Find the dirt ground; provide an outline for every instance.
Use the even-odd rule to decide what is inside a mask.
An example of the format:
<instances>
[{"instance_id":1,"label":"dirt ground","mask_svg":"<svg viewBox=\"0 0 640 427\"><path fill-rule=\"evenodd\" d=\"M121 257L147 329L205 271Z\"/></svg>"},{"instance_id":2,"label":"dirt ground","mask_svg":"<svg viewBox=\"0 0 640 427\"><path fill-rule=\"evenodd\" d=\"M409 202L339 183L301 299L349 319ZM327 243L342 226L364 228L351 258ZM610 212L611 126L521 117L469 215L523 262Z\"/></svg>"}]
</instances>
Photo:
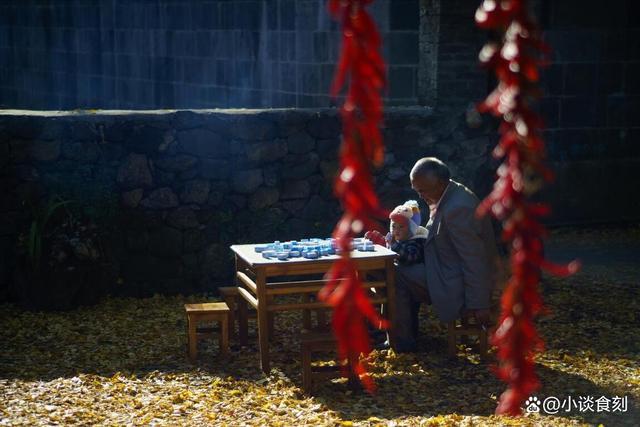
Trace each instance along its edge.
<instances>
[{"instance_id":1,"label":"dirt ground","mask_svg":"<svg viewBox=\"0 0 640 427\"><path fill-rule=\"evenodd\" d=\"M268 377L260 373L254 326L248 347L233 346L229 359L219 359L216 343L203 343L198 364L190 365L185 358L185 319L182 306L185 301L202 301L202 297L156 297L148 299L108 299L99 305L63 313L29 313L8 305L0 306L0 425L147 425L401 425L589 425L640 426L640 226L611 228L565 229L553 231L545 248L549 259L560 262L580 257L585 267L575 276L564 279L545 277L541 286L548 312L537 321L547 349L537 359L537 370L543 386L534 396L541 402L554 398L563 406L553 415L540 411L516 419L492 416L504 385L493 376L489 364L481 363L473 348L460 346L457 360L446 358L446 335L432 315L422 315L418 353L397 355L390 351L373 351L369 366L378 386L374 396L349 389L343 379L325 382L309 396L301 391L299 342L294 331L301 325L300 314L278 315L272 357L273 372Z\"/></svg>"}]
</instances>

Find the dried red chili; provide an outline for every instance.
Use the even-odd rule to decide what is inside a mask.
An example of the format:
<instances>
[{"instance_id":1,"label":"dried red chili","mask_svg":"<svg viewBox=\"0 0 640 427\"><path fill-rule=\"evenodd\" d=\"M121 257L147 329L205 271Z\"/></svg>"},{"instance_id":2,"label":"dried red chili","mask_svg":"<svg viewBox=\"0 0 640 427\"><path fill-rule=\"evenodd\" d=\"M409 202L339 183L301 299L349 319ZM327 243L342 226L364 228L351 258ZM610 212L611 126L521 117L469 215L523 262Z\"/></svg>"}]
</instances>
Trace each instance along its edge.
<instances>
[{"instance_id":1,"label":"dried red chili","mask_svg":"<svg viewBox=\"0 0 640 427\"><path fill-rule=\"evenodd\" d=\"M544 65L548 51L528 13L527 2L523 0L485 0L476 11L475 20L481 28L495 31L502 36L501 41L487 43L480 52L480 61L493 71L498 79L498 86L479 106L480 112L488 112L501 119L500 131L501 139L494 151L494 156L504 160L497 172L497 178L492 192L479 207L479 214L490 213L503 222L503 240L511 243L511 276L501 300L501 313L496 332L492 337L492 343L497 346L499 365L496 369L497 375L508 384L508 389L502 394L496 414L518 415L522 412L521 403L541 386L533 366L535 354L543 350L544 342L535 329L534 319L543 306L538 287L542 269L556 275L568 275L577 271L580 265L575 261L565 266L554 265L544 259L542 239L547 233L539 218L549 213L549 206L531 203L529 196L538 190L542 181L550 181L553 173L544 165L545 151L541 136L542 120L530 104L541 92L537 85L540 66Z\"/></svg>"},{"instance_id":2,"label":"dried red chili","mask_svg":"<svg viewBox=\"0 0 640 427\"><path fill-rule=\"evenodd\" d=\"M328 4L330 14L342 24L342 49L331 90L331 95L335 97L347 83L344 103L340 109L343 131L339 173L334 184L334 192L341 202L344 212L333 233L341 250L341 258L327 274L329 282L319 293L319 297L334 307L332 324L338 343L338 354L341 359L348 359L355 374L359 376L366 389L373 392L374 384L360 359L371 351L366 321L379 328L387 328L386 321L375 312L362 288L355 265L349 256L352 237L366 229L376 228L374 218L386 218L386 213L380 206L378 198L374 190L370 168L381 164L383 160L383 144L380 128L382 122L383 106L381 92L385 84L385 65L380 53L381 39L374 22L364 7L372 0L330 0Z\"/></svg>"}]
</instances>

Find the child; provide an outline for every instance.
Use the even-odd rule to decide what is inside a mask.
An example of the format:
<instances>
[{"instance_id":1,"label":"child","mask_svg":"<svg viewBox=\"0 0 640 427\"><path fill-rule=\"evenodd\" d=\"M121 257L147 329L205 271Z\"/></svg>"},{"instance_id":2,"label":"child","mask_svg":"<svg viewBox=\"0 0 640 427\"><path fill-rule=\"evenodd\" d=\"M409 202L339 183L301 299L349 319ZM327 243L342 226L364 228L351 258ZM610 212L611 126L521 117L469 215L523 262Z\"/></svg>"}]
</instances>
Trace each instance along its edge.
<instances>
[{"instance_id":1,"label":"child","mask_svg":"<svg viewBox=\"0 0 640 427\"><path fill-rule=\"evenodd\" d=\"M427 235L427 230L419 225L420 219L420 213L417 201L411 200L402 205L396 207L389 216L391 221L390 226L390 231L384 239L379 232L368 232L365 237L381 245L384 240L386 242L386 246L398 254L398 263L402 265L409 265L424 262L424 251L423 240Z\"/></svg>"}]
</instances>

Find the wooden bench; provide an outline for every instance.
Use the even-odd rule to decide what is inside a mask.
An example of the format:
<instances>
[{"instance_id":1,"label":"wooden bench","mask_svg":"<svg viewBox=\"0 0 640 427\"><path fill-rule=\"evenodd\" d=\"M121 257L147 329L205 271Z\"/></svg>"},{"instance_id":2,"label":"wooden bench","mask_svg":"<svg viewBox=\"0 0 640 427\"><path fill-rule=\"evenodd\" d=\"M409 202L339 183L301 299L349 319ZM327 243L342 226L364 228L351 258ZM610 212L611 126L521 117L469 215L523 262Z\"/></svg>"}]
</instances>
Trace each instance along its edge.
<instances>
[{"instance_id":1,"label":"wooden bench","mask_svg":"<svg viewBox=\"0 0 640 427\"><path fill-rule=\"evenodd\" d=\"M191 361L195 362L197 358L197 341L212 336L215 331L219 332L219 339L220 353L224 356L228 354L229 346L229 318L230 310L226 303L221 302L215 303L196 303L184 305L187 316L188 330L188 354ZM219 328L203 327L197 326L201 322L212 322L210 321L218 322Z\"/></svg>"},{"instance_id":2,"label":"wooden bench","mask_svg":"<svg viewBox=\"0 0 640 427\"><path fill-rule=\"evenodd\" d=\"M302 387L304 391L308 393L312 390L314 384L320 379L336 378L341 376L342 365L328 366L312 366L312 356L314 352L327 351L335 351L336 347L336 340L332 332L323 332L303 331L300 335L302 363ZM350 374L349 381L350 386L357 384L357 380L351 372L348 366Z\"/></svg>"},{"instance_id":3,"label":"wooden bench","mask_svg":"<svg viewBox=\"0 0 640 427\"><path fill-rule=\"evenodd\" d=\"M483 325L476 323L471 323L467 320L463 319L458 319L447 324L448 343L448 356L455 357L457 353L457 340L460 336L463 342L469 337L473 336L478 337L478 352L482 360L486 360L488 356L489 345L488 340L489 336L495 328L496 322L499 316L500 308L499 298L501 290L495 290L492 295L492 304L490 310L490 317L488 325Z\"/></svg>"},{"instance_id":4,"label":"wooden bench","mask_svg":"<svg viewBox=\"0 0 640 427\"><path fill-rule=\"evenodd\" d=\"M475 323L470 323L463 319L458 319L447 324L448 343L448 356L455 357L457 353L457 339L460 337L463 341L470 336L478 337L479 342L478 347L478 351L481 359L486 360L488 356L488 337L494 328L500 312L500 299L508 276L506 270L503 269L501 264L496 288L492 292L491 296L490 319L490 325L482 325Z\"/></svg>"},{"instance_id":5,"label":"wooden bench","mask_svg":"<svg viewBox=\"0 0 640 427\"><path fill-rule=\"evenodd\" d=\"M247 328L243 324L241 311L247 309L247 318L256 318L256 311L249 308L245 301L239 294L238 287L233 286L231 287L219 287L218 290L221 296L228 306L230 310L229 320L230 326L230 336L235 337L236 322L238 325L238 330L241 344L246 346L247 340ZM315 310L318 328L324 327L328 327L328 320L325 314L330 308L320 308ZM312 329L311 318L311 310L305 309L302 314L303 318L303 329ZM302 300L307 303L315 296L315 292L302 294ZM270 331L270 336L273 336L273 321L271 320L269 325Z\"/></svg>"},{"instance_id":6,"label":"wooden bench","mask_svg":"<svg viewBox=\"0 0 640 427\"><path fill-rule=\"evenodd\" d=\"M479 340L478 351L481 359L483 360L487 358L488 350L488 327L484 327L479 324L472 324L468 323L463 320L455 320L447 324L448 346L448 355L451 357L455 357L457 353L457 338L459 337L466 338L470 336L477 336Z\"/></svg>"},{"instance_id":7,"label":"wooden bench","mask_svg":"<svg viewBox=\"0 0 640 427\"><path fill-rule=\"evenodd\" d=\"M230 336L235 337L236 335L236 324L237 322L240 334L242 336L240 321L240 312L239 314L241 299L242 299L239 294L238 287L234 286L228 287L219 287L218 290L221 296L230 309L229 317L230 331ZM247 311L247 317L251 318L255 318L256 314L255 310ZM246 331L244 331L245 335Z\"/></svg>"}]
</instances>

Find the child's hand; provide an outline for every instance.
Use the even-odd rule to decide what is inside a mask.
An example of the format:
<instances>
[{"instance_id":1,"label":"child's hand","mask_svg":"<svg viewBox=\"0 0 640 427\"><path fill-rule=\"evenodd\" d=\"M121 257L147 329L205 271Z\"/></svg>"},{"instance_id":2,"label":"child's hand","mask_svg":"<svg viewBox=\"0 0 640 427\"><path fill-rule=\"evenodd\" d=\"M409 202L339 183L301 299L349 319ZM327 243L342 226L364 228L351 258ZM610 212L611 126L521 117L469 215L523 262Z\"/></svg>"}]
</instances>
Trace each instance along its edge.
<instances>
[{"instance_id":1,"label":"child's hand","mask_svg":"<svg viewBox=\"0 0 640 427\"><path fill-rule=\"evenodd\" d=\"M386 236L385 237L385 241L389 244L393 242L395 240L393 235L392 232L388 232Z\"/></svg>"},{"instance_id":2,"label":"child's hand","mask_svg":"<svg viewBox=\"0 0 640 427\"><path fill-rule=\"evenodd\" d=\"M373 230L365 233L364 237L369 240L370 240L374 243L383 246L387 245L386 244L385 237L379 232L377 230Z\"/></svg>"}]
</instances>

